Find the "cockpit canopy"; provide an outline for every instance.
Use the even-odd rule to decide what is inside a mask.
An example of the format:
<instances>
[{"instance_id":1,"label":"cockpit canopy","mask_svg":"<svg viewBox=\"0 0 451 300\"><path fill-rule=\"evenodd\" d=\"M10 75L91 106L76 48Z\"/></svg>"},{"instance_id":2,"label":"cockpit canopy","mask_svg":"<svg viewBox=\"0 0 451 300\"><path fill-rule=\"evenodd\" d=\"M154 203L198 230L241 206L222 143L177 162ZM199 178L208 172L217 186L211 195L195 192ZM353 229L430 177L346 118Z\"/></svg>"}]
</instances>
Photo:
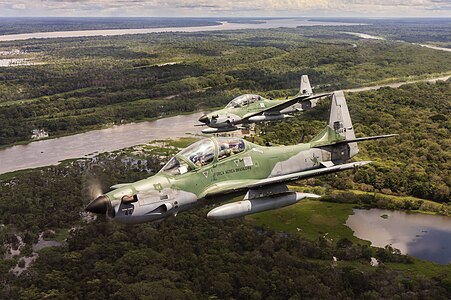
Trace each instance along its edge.
<instances>
[{"instance_id":1,"label":"cockpit canopy","mask_svg":"<svg viewBox=\"0 0 451 300\"><path fill-rule=\"evenodd\" d=\"M262 99L262 97L258 95L252 94L246 94L239 96L230 101L227 105L226 108L236 108L245 106L260 100Z\"/></svg>"},{"instance_id":2,"label":"cockpit canopy","mask_svg":"<svg viewBox=\"0 0 451 300\"><path fill-rule=\"evenodd\" d=\"M215 147L214 142L210 139L204 139L191 145L180 152L179 155L183 157L188 159L195 165L200 167L201 166L206 165L213 162L215 154Z\"/></svg>"},{"instance_id":3,"label":"cockpit canopy","mask_svg":"<svg viewBox=\"0 0 451 300\"><path fill-rule=\"evenodd\" d=\"M208 165L216 159L221 160L244 151L245 149L245 144L243 139L237 138L212 138L208 139L204 139L194 143L177 154L159 171L174 176L183 174L195 169Z\"/></svg>"}]
</instances>

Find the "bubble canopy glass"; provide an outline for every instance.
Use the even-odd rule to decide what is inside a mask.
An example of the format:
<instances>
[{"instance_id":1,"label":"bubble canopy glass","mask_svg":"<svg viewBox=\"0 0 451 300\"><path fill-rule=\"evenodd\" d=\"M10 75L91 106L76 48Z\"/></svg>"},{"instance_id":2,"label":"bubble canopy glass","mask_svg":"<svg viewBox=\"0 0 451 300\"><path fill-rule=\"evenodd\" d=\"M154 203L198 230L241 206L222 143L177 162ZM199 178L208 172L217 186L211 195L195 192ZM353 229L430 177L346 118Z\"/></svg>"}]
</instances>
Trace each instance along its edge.
<instances>
[{"instance_id":1,"label":"bubble canopy glass","mask_svg":"<svg viewBox=\"0 0 451 300\"><path fill-rule=\"evenodd\" d=\"M181 151L178 155L184 157L188 159L197 166L201 166L206 165L210 163L214 160L215 152L215 147L214 142L210 139L204 139L193 144Z\"/></svg>"},{"instance_id":2,"label":"bubble canopy glass","mask_svg":"<svg viewBox=\"0 0 451 300\"><path fill-rule=\"evenodd\" d=\"M255 102L262 99L261 96L253 94L245 94L240 96L239 96L230 101L227 105L226 108L236 108L245 106Z\"/></svg>"},{"instance_id":3,"label":"bubble canopy glass","mask_svg":"<svg viewBox=\"0 0 451 300\"><path fill-rule=\"evenodd\" d=\"M219 160L241 152L245 150L245 144L243 140L239 138L219 138L217 139L204 139L194 143L177 154L159 171L173 176L180 175L188 172L194 169L193 166L200 167L206 166L214 161L216 152L216 148L219 150ZM215 147L215 140L218 146Z\"/></svg>"}]
</instances>

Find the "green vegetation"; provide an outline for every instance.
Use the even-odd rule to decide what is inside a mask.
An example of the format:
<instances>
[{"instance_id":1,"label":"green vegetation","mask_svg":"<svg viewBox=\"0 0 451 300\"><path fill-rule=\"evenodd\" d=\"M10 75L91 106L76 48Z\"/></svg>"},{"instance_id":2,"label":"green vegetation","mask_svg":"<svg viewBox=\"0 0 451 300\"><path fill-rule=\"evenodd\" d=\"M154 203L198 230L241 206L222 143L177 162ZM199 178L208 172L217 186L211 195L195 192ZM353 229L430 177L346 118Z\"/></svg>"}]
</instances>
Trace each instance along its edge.
<instances>
[{"instance_id":1,"label":"green vegetation","mask_svg":"<svg viewBox=\"0 0 451 300\"><path fill-rule=\"evenodd\" d=\"M298 82L301 74L308 74L312 83L319 90L332 90L369 85L387 79L414 77L450 72L451 53L433 50L403 43L388 41L357 40L352 36L321 28L298 28L294 29L248 30L228 32L155 34L106 37L77 38L7 42L0 43L1 50L18 49L37 56L43 65L0 68L0 146L30 140L31 130L35 128L44 128L53 136L95 128L101 125L143 120L223 105L235 96L247 92L258 92L267 97L282 97L297 92Z\"/></svg>"},{"instance_id":2,"label":"green vegetation","mask_svg":"<svg viewBox=\"0 0 451 300\"><path fill-rule=\"evenodd\" d=\"M279 299L293 297L310 298L391 298L393 294L440 299L446 299L449 294L446 278L411 275L407 278L403 272L393 271L386 267L370 268L368 261L373 252L369 246L353 244L345 238L335 245L323 238L311 241L296 234L281 234L268 231L262 232L237 220L224 222L212 222L205 218L206 210L181 215L158 224L145 224L137 226L122 226L101 220L88 224L71 234L66 247L48 248L40 251L38 259L27 275L19 278L0 272L4 287L0 292L1 298L43 298L47 297L102 298L125 299L147 297L152 299L173 298L248 298L252 299L269 298ZM380 249L387 261L397 261L401 265L412 266L405 257ZM332 256L339 257L339 263L333 263Z\"/></svg>"},{"instance_id":3,"label":"green vegetation","mask_svg":"<svg viewBox=\"0 0 451 300\"><path fill-rule=\"evenodd\" d=\"M0 35L36 32L63 31L86 30L119 29L134 28L147 28L170 27L203 26L215 25L219 24L216 20L209 18L122 18L83 18L75 17L53 18L30 17L26 18L4 18L0 19Z\"/></svg>"},{"instance_id":4,"label":"green vegetation","mask_svg":"<svg viewBox=\"0 0 451 300\"><path fill-rule=\"evenodd\" d=\"M370 26L366 25L358 25L350 27L344 26L339 26L329 27L326 29L340 32L345 31L349 31L368 34L381 37L392 40L398 40L412 43L433 44L446 47L451 47L451 42L449 34L451 27L451 18L413 18L391 19L365 19L351 18L352 19L343 18L334 20L341 22L353 22L363 24L371 24ZM328 22L334 19L326 19Z\"/></svg>"},{"instance_id":5,"label":"green vegetation","mask_svg":"<svg viewBox=\"0 0 451 300\"><path fill-rule=\"evenodd\" d=\"M340 239L345 238L355 243L366 244L370 244L354 237L351 229L344 224L351 213L352 215L352 208L356 205L350 204L335 203L313 200L303 200L295 205L276 210L255 214L247 217L251 224L274 230L293 233L298 232L301 236L315 241L319 236L324 236L333 241L334 243Z\"/></svg>"},{"instance_id":6,"label":"green vegetation","mask_svg":"<svg viewBox=\"0 0 451 300\"><path fill-rule=\"evenodd\" d=\"M413 259L413 262L410 264L405 264L392 262L388 262L386 265L391 269L400 271L410 276L414 276L418 274L422 274L424 276L431 278L442 278L445 283L449 286L451 282L451 276L450 267L445 265L438 265L427 261L423 261L418 259Z\"/></svg>"},{"instance_id":7,"label":"green vegetation","mask_svg":"<svg viewBox=\"0 0 451 300\"><path fill-rule=\"evenodd\" d=\"M46 297L107 298L124 299L147 296L156 299L168 297L189 298L217 297L222 298L277 298L281 297L326 298L334 297L343 298L390 297L392 293L418 295L436 299L446 299L451 292L449 288L449 267L419 261L395 252L391 249L373 249L366 242L353 237L350 229L343 225L354 204L306 200L297 205L240 219L228 221L211 221L206 218L207 208L185 213L160 223L125 226L109 222L103 217L88 223L78 214L90 199L85 190L93 178L98 178L105 188L114 183L131 181L146 177L160 167L160 157L138 152L149 147L144 145L88 159L68 161L61 165L23 172L17 172L14 178L2 181L0 187L0 222L8 225L0 230L3 241L18 244L12 233L20 234L27 246L36 241L37 235L43 231L56 230L47 238L60 240L67 238L65 246L48 248L39 251L39 257L25 274L17 278L8 271L17 263L17 258L0 260L0 279L4 284L0 292L0 298L41 298ZM180 141L155 141L163 148L186 145L193 140L184 139ZM379 258L385 264L376 268L369 266L370 256ZM335 264L332 260L333 255L339 259ZM67 228L76 227L68 235ZM146 163L136 163L146 157ZM21 252L29 255L25 246ZM320 189L317 185L306 189Z\"/></svg>"},{"instance_id":8,"label":"green vegetation","mask_svg":"<svg viewBox=\"0 0 451 300\"><path fill-rule=\"evenodd\" d=\"M188 137L184 137L174 140L170 140L166 143L171 146L182 149L183 148L185 148L195 142L199 140L198 138Z\"/></svg>"},{"instance_id":9,"label":"green vegetation","mask_svg":"<svg viewBox=\"0 0 451 300\"><path fill-rule=\"evenodd\" d=\"M407 210L412 212L416 212L430 214L439 214L449 216L451 216L451 208L449 203L439 203L427 200L409 196L405 196L385 195L380 193L359 191L354 190L342 191L337 190L330 192L332 193L323 198L323 200L341 203L352 203L367 207L374 207L384 209L388 209Z\"/></svg>"},{"instance_id":10,"label":"green vegetation","mask_svg":"<svg viewBox=\"0 0 451 300\"><path fill-rule=\"evenodd\" d=\"M360 152L356 158L360 160L370 160L375 161L366 167L357 170L347 178L329 176L309 181L313 185L347 190L354 189L371 192L378 191L388 195L393 194L403 196L407 195L448 204L451 199L451 159L450 144L451 121L450 117L451 97L451 79L446 82L430 83L420 83L404 85L397 89L389 88L357 93L350 93L346 95L355 130L357 137L394 133L398 133L399 137L379 141L359 143ZM260 127L260 136L256 140L261 143L270 142L281 144L293 144L298 142L303 134L306 142L324 127L324 122L317 121L327 119L329 101L323 101L321 105L304 113L298 118L292 118L285 122L273 123ZM449 207L444 207L444 214L449 213Z\"/></svg>"},{"instance_id":11,"label":"green vegetation","mask_svg":"<svg viewBox=\"0 0 451 300\"><path fill-rule=\"evenodd\" d=\"M221 298L268 298L291 297L325 298L390 297L391 293L416 295L420 293L436 299L445 299L450 294L448 277L439 275L449 273L449 267L420 262L386 249L373 250L367 243L352 236L351 230L343 225L353 205L306 200L298 205L253 216L246 221L242 219L221 222L208 220L205 216L209 208L184 213L160 223L135 226L124 226L109 222L102 217L88 224L78 214L90 199L85 190L93 178L98 178L105 188L114 183L133 181L145 177L159 168L160 158L140 151L150 146L144 145L89 159L67 161L61 165L23 172L17 172L14 178L2 181L0 187L0 223L9 224L0 231L3 240L17 243L12 233L21 235L28 246L35 241L39 233L53 228L57 233L48 235L52 239L67 239L65 246L42 249L39 253L39 257L25 275L16 278L8 270L17 263L17 259L0 260L0 278L5 286L0 291L0 298L29 298L58 297L129 299L130 295L160 299L165 297L192 298L216 297ZM184 139L180 141L155 141L163 148L186 145L193 140ZM384 266L373 268L368 265L371 255L384 262ZM420 275L422 269L429 266L436 272L434 277L430 271ZM64 228L76 227L68 236ZM373 284L384 279L385 285ZM333 255L339 259L336 264L332 260ZM146 156L146 162L138 164ZM22 254L28 253L25 247Z\"/></svg>"},{"instance_id":12,"label":"green vegetation","mask_svg":"<svg viewBox=\"0 0 451 300\"><path fill-rule=\"evenodd\" d=\"M433 84L417 84L346 95L358 136L399 132L399 138L361 144L361 152L357 158L374 160L373 164L338 177L325 176L300 182L305 186L296 188L326 195L325 199L333 202L308 200L287 208L229 221L210 221L205 216L210 207L184 213L160 223L125 226L110 222L103 217L93 221L81 212L91 198L89 187L98 184L103 191L113 184L135 181L155 174L168 156L195 140L160 141L86 159L68 160L60 165L0 175L0 255L7 252L7 246L19 247L19 235L25 244L20 249L21 255L32 255L31 247L42 231L48 239L66 240L63 246L42 249L33 265L18 278L9 271L18 263L18 257L0 259L0 299L76 298L83 299L179 298L262 299L314 298L321 299L376 299L397 297L401 299L449 299L451 294L450 266L420 261L400 254L389 247L377 249L352 236L351 230L343 225L354 206L359 205L449 213L451 179L450 154L450 81ZM386 80L450 72L451 54L392 41L366 41L325 28L288 29L224 32L83 38L2 43L1 48L36 52L46 65L0 68L0 146L28 140L31 128L45 128L53 135L70 133L108 124L140 120L222 105L234 96L246 92L258 92L267 97L281 97L295 93L300 74L309 74L311 82L322 91L366 85ZM261 135L255 142L298 143L302 135L309 139L323 127L329 104L324 100L320 106L286 122L260 126ZM369 265L370 256L378 258L383 264L377 268ZM349 194L338 190L352 190Z\"/></svg>"}]
</instances>

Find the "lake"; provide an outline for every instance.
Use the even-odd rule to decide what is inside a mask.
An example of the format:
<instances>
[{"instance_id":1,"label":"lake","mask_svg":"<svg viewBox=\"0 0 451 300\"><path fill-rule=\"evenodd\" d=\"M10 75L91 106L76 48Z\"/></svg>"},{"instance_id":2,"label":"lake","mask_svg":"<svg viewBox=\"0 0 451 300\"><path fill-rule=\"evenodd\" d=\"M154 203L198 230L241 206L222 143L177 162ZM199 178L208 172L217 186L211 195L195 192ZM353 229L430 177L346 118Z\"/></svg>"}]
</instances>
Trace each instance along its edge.
<instances>
[{"instance_id":1,"label":"lake","mask_svg":"<svg viewBox=\"0 0 451 300\"><path fill-rule=\"evenodd\" d=\"M354 235L361 239L371 241L371 246L382 247L389 245L400 250L403 254L407 254L422 259L427 260L441 264L447 264L451 263L451 218L446 216L430 215L380 209L354 209L354 214L349 216L345 224L354 231ZM387 214L387 218L380 217Z\"/></svg>"}]
</instances>

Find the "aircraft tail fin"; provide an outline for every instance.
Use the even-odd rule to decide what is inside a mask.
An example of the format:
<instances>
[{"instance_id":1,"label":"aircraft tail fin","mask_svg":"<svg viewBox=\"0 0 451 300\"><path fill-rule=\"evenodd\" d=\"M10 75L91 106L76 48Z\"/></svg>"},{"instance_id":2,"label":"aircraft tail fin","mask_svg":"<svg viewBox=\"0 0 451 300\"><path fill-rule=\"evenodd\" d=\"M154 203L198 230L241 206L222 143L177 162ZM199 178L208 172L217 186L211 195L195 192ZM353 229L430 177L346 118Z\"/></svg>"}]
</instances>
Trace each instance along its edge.
<instances>
[{"instance_id":1,"label":"aircraft tail fin","mask_svg":"<svg viewBox=\"0 0 451 300\"><path fill-rule=\"evenodd\" d=\"M356 139L349 111L343 91L339 91L332 94L331 104L329 112L329 118L327 127L309 143L315 146L331 145L340 142L344 142L348 145L347 150L350 159L359 152L357 142L350 142Z\"/></svg>"},{"instance_id":2,"label":"aircraft tail fin","mask_svg":"<svg viewBox=\"0 0 451 300\"><path fill-rule=\"evenodd\" d=\"M341 91L332 93L331 107L330 105L328 125L323 131L310 141L311 147L327 147L331 153L333 161L344 161L349 159L356 155L359 151L357 143L361 141L372 140L396 136L398 134L389 134L385 135L356 138L349 111L343 91Z\"/></svg>"},{"instance_id":3,"label":"aircraft tail fin","mask_svg":"<svg viewBox=\"0 0 451 300\"><path fill-rule=\"evenodd\" d=\"M300 90L298 94L300 96L312 96L313 94L313 93L309 80L308 75L302 75L301 77L300 86Z\"/></svg>"},{"instance_id":4,"label":"aircraft tail fin","mask_svg":"<svg viewBox=\"0 0 451 300\"><path fill-rule=\"evenodd\" d=\"M346 101L343 91L339 91L332 94L332 99L329 114L328 126L335 131L335 132L346 140L355 139L355 135L350 115Z\"/></svg>"}]
</instances>

